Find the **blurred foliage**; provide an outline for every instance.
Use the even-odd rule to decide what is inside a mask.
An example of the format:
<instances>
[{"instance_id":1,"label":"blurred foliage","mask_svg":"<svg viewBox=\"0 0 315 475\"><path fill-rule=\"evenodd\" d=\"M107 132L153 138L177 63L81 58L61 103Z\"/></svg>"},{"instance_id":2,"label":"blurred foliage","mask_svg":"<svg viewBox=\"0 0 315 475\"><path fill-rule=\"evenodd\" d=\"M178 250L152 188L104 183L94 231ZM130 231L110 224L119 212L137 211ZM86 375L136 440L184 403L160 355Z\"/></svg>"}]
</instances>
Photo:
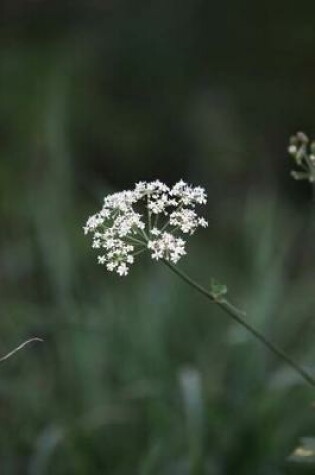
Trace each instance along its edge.
<instances>
[{"instance_id":1,"label":"blurred foliage","mask_svg":"<svg viewBox=\"0 0 315 475\"><path fill-rule=\"evenodd\" d=\"M249 319L308 369L314 372L314 210L310 188L289 178L291 164L286 155L288 136L301 128L314 137L314 49L315 45L314 6L298 8L282 0L272 7L263 2L209 2L205 0L138 2L94 0L86 2L2 0L0 7L0 187L1 241L0 264L1 296L0 347L3 354L25 339L37 335L46 343L29 348L1 366L0 391L0 470L3 475L96 475L100 474L121 475L277 475L304 473L302 465L285 461L302 436L315 436L315 421L310 406L315 393L241 329L161 267L144 258L125 281L103 273L80 229L88 216L98 208L103 195L142 179L160 178L170 183L182 177L209 190L209 229L192 240L189 254L182 265L201 281L210 283L212 277L227 284L230 295L247 313Z\"/></svg>"}]
</instances>

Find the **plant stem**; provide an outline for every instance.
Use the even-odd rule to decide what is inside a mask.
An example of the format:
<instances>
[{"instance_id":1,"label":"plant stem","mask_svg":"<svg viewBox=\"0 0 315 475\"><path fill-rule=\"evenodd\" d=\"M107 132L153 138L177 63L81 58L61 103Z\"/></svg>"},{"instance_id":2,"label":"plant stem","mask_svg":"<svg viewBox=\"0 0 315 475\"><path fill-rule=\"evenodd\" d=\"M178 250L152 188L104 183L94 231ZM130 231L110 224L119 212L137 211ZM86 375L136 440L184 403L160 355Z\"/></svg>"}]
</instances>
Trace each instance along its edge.
<instances>
[{"instance_id":1,"label":"plant stem","mask_svg":"<svg viewBox=\"0 0 315 475\"><path fill-rule=\"evenodd\" d=\"M275 354L298 372L302 378L312 386L315 387L315 379L302 368L281 349L269 340L261 333L244 320L246 314L240 310L223 297L219 297L196 282L183 271L168 261L164 259L163 262L176 274L189 285L205 296L211 301L221 307L224 312L246 329L260 341L264 345Z\"/></svg>"},{"instance_id":2,"label":"plant stem","mask_svg":"<svg viewBox=\"0 0 315 475\"><path fill-rule=\"evenodd\" d=\"M0 358L0 362L4 361L8 359L15 354L21 350L26 346L31 343L35 341L39 342L43 342L43 339L36 337L34 337L24 342L2 357Z\"/></svg>"},{"instance_id":3,"label":"plant stem","mask_svg":"<svg viewBox=\"0 0 315 475\"><path fill-rule=\"evenodd\" d=\"M151 233L151 212L149 208L149 195L147 195L147 215L148 223L149 237Z\"/></svg>"}]
</instances>

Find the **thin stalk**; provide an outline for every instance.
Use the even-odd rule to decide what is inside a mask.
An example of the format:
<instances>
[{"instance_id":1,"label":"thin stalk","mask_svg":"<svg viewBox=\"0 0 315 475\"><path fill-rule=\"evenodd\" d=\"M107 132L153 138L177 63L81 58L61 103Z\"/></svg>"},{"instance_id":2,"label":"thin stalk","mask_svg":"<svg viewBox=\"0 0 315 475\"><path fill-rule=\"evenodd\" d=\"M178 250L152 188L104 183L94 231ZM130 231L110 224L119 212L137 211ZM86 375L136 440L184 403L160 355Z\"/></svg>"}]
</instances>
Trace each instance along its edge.
<instances>
[{"instance_id":1,"label":"thin stalk","mask_svg":"<svg viewBox=\"0 0 315 475\"><path fill-rule=\"evenodd\" d=\"M34 337L24 342L5 355L0 358L0 362L2 362L10 358L15 354L21 350L26 346L33 342L37 341L38 342L43 342L43 339L36 337Z\"/></svg>"},{"instance_id":2,"label":"thin stalk","mask_svg":"<svg viewBox=\"0 0 315 475\"><path fill-rule=\"evenodd\" d=\"M149 195L147 195L147 214L148 224L149 236L151 233L151 212L149 208Z\"/></svg>"},{"instance_id":3,"label":"thin stalk","mask_svg":"<svg viewBox=\"0 0 315 475\"><path fill-rule=\"evenodd\" d=\"M129 235L127 237L128 240L143 246L144 245L146 245L146 242L138 239L133 236Z\"/></svg>"},{"instance_id":4,"label":"thin stalk","mask_svg":"<svg viewBox=\"0 0 315 475\"><path fill-rule=\"evenodd\" d=\"M170 218L168 218L166 222L164 224L160 230L161 233L165 231L170 224Z\"/></svg>"},{"instance_id":5,"label":"thin stalk","mask_svg":"<svg viewBox=\"0 0 315 475\"><path fill-rule=\"evenodd\" d=\"M145 240L145 242L148 242L149 240L149 238L147 234L144 229L140 229L140 231L142 234Z\"/></svg>"},{"instance_id":6,"label":"thin stalk","mask_svg":"<svg viewBox=\"0 0 315 475\"><path fill-rule=\"evenodd\" d=\"M146 251L148 249L145 247L137 251L132 254L134 257L139 255Z\"/></svg>"},{"instance_id":7,"label":"thin stalk","mask_svg":"<svg viewBox=\"0 0 315 475\"><path fill-rule=\"evenodd\" d=\"M159 218L159 214L156 214L154 220L154 227L157 228Z\"/></svg>"},{"instance_id":8,"label":"thin stalk","mask_svg":"<svg viewBox=\"0 0 315 475\"><path fill-rule=\"evenodd\" d=\"M261 342L265 346L299 373L302 378L312 386L315 387L315 379L302 368L289 356L285 352L270 341L261 333L244 320L246 314L233 305L226 299L221 297L217 297L214 293L208 290L198 283L196 282L184 272L169 262L164 259L163 262L176 274L185 282L214 303L221 307L224 312L246 329Z\"/></svg>"}]
</instances>

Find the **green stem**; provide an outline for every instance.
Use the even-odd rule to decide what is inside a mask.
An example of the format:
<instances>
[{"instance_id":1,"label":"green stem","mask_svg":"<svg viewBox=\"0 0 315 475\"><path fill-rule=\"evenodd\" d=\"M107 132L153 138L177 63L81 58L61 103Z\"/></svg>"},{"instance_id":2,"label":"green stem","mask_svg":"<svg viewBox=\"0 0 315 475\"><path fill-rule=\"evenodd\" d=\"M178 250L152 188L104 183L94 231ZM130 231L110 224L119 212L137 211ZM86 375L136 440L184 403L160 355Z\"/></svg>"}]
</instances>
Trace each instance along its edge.
<instances>
[{"instance_id":1,"label":"green stem","mask_svg":"<svg viewBox=\"0 0 315 475\"><path fill-rule=\"evenodd\" d=\"M149 233L148 233L150 237L151 231L151 211L149 209L149 195L147 195L147 211L148 227Z\"/></svg>"},{"instance_id":2,"label":"green stem","mask_svg":"<svg viewBox=\"0 0 315 475\"><path fill-rule=\"evenodd\" d=\"M134 257L139 255L146 251L148 249L145 247L137 251L132 254Z\"/></svg>"},{"instance_id":3,"label":"green stem","mask_svg":"<svg viewBox=\"0 0 315 475\"><path fill-rule=\"evenodd\" d=\"M26 346L33 342L37 341L38 342L43 342L43 339L36 337L35 337L25 341L17 347L5 355L0 358L0 362L4 361L8 359L15 354L21 350Z\"/></svg>"},{"instance_id":4,"label":"green stem","mask_svg":"<svg viewBox=\"0 0 315 475\"><path fill-rule=\"evenodd\" d=\"M246 329L260 341L264 345L270 350L298 372L302 378L312 386L315 387L315 379L302 368L281 349L277 347L274 343L270 342L266 337L244 320L246 314L233 305L226 299L221 297L217 297L214 293L208 290L192 279L187 274L164 259L164 263L176 274L189 285L209 299L211 301L221 307L224 312Z\"/></svg>"},{"instance_id":5,"label":"green stem","mask_svg":"<svg viewBox=\"0 0 315 475\"><path fill-rule=\"evenodd\" d=\"M138 239L133 236L129 235L128 234L126 239L135 243L143 246L144 245L145 247L146 243L147 242Z\"/></svg>"},{"instance_id":6,"label":"green stem","mask_svg":"<svg viewBox=\"0 0 315 475\"><path fill-rule=\"evenodd\" d=\"M145 242L148 242L149 241L149 237L145 231L146 230L140 229L140 231L142 234L145 240Z\"/></svg>"}]
</instances>

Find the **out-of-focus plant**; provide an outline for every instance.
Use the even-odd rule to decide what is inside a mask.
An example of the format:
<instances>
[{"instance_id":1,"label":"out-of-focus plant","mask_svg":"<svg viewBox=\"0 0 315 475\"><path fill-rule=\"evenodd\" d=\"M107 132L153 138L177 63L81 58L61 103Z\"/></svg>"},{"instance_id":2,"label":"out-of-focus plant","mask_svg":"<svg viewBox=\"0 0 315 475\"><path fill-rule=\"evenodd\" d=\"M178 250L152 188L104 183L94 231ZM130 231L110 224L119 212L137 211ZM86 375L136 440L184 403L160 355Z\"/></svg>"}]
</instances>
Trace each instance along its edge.
<instances>
[{"instance_id":1,"label":"out-of-focus plant","mask_svg":"<svg viewBox=\"0 0 315 475\"><path fill-rule=\"evenodd\" d=\"M292 177L297 180L307 180L312 183L315 183L315 141L310 141L307 135L302 132L298 132L290 138L290 143L288 149L289 154L294 158L295 162L299 169L298 171L294 170L291 173Z\"/></svg>"},{"instance_id":2,"label":"out-of-focus plant","mask_svg":"<svg viewBox=\"0 0 315 475\"><path fill-rule=\"evenodd\" d=\"M298 132L290 138L290 143L288 149L289 154L293 157L300 170L291 172L292 177L297 180L307 180L314 185L315 183L315 141L310 141L307 135L303 132ZM287 460L293 464L298 464L304 466L308 473L314 473L315 457L315 437L302 437L298 446L293 452Z\"/></svg>"}]
</instances>

